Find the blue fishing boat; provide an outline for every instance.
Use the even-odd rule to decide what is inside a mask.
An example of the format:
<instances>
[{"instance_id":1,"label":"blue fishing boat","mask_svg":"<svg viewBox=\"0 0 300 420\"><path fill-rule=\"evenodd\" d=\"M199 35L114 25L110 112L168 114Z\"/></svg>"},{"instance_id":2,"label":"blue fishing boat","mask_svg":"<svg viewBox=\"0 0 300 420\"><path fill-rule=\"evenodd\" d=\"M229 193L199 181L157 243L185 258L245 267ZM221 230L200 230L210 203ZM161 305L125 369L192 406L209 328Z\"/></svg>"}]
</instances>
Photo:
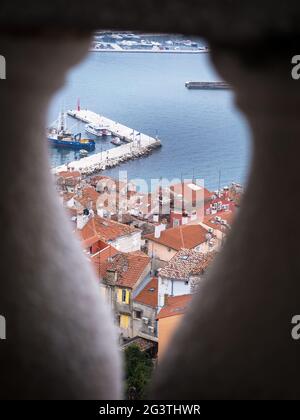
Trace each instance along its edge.
<instances>
[{"instance_id":1,"label":"blue fishing boat","mask_svg":"<svg viewBox=\"0 0 300 420\"><path fill-rule=\"evenodd\" d=\"M66 114L62 111L59 116L58 121L57 127L51 127L48 131L47 138L50 145L54 147L67 148L76 150L80 150L84 149L92 152L95 148L95 141L91 139L87 138L82 138L81 133L75 134L75 135L67 129L66 122Z\"/></svg>"}]
</instances>

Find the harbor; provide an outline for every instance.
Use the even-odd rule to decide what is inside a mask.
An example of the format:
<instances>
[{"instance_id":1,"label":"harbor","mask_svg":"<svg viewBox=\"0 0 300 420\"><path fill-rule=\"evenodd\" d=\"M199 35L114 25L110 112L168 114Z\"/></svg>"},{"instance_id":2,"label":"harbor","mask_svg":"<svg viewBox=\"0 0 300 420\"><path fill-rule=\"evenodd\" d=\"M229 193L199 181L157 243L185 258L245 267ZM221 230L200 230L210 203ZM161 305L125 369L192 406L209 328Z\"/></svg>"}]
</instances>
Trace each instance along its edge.
<instances>
[{"instance_id":1,"label":"harbor","mask_svg":"<svg viewBox=\"0 0 300 420\"><path fill-rule=\"evenodd\" d=\"M209 48L197 39L186 39L181 36L156 35L152 35L124 32L114 33L105 31L103 32L99 31L95 36L90 48L90 52L103 52L138 53L158 53L181 54L196 54L209 52Z\"/></svg>"},{"instance_id":2,"label":"harbor","mask_svg":"<svg viewBox=\"0 0 300 420\"><path fill-rule=\"evenodd\" d=\"M47 124L48 128L62 110L77 110L77 101L80 97L81 109L87 108L136 130L156 138L156 131L163 147L155 150L149 155L131 159L111 168L107 167L101 174L118 178L120 170L126 170L130 178L143 178L151 184L151 179L162 177L170 179L181 177L181 173L192 175L192 167L198 177L205 177L205 183L212 190L217 190L219 183L219 168L222 173L222 182L226 185L234 180L241 183L245 182L249 154L247 128L231 105L232 99L231 89L216 89L190 90L184 87L185 81L219 81L218 75L212 72L208 54L122 54L90 53L83 64L70 73L66 86L57 96L50 106ZM86 132L85 123L68 116L67 127L75 135L81 131L83 138L88 137L95 140L95 150L88 153L89 158L102 152L103 161L107 150L111 150L112 157L125 147L111 144L112 136L97 138ZM82 152L73 148L49 147L50 164L53 169L77 161L83 166Z\"/></svg>"},{"instance_id":3,"label":"harbor","mask_svg":"<svg viewBox=\"0 0 300 420\"><path fill-rule=\"evenodd\" d=\"M111 143L117 146L104 151L64 164L54 168L53 171L55 173L66 170L75 170L84 175L91 175L116 166L129 160L136 159L147 156L155 149L161 146L161 142L158 137L152 137L137 131L133 129L89 110L78 109L66 111L69 116L89 125L96 126L103 126L114 137Z\"/></svg>"}]
</instances>

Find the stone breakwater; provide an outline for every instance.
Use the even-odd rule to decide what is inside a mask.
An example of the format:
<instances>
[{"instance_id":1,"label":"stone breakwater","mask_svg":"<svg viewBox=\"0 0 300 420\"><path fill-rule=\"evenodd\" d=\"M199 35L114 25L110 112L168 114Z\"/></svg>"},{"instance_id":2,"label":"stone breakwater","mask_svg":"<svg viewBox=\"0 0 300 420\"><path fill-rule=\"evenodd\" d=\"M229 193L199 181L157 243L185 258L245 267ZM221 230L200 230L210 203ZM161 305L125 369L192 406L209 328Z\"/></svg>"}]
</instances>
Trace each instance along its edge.
<instances>
[{"instance_id":1,"label":"stone breakwater","mask_svg":"<svg viewBox=\"0 0 300 420\"><path fill-rule=\"evenodd\" d=\"M111 134L119 138L126 143L108 150L64 164L53 169L53 173L68 170L75 170L80 172L84 175L91 175L102 171L106 169L115 167L127 161L147 156L155 149L162 145L160 140L146 135L142 133L139 133L132 129L114 121L88 110L68 111L68 115L81 121L89 124L100 125L107 127Z\"/></svg>"},{"instance_id":2,"label":"stone breakwater","mask_svg":"<svg viewBox=\"0 0 300 420\"><path fill-rule=\"evenodd\" d=\"M152 143L151 145L144 147L139 147L132 145L131 150L127 153L127 148L124 150L127 145L123 145L116 148L105 151L91 156L76 160L64 165L59 166L53 169L53 173L57 173L63 171L69 170L74 171L74 170L78 171L83 175L92 175L107 169L115 167L127 161L136 159L147 156L155 149L162 146L160 140L157 140L156 143Z\"/></svg>"}]
</instances>

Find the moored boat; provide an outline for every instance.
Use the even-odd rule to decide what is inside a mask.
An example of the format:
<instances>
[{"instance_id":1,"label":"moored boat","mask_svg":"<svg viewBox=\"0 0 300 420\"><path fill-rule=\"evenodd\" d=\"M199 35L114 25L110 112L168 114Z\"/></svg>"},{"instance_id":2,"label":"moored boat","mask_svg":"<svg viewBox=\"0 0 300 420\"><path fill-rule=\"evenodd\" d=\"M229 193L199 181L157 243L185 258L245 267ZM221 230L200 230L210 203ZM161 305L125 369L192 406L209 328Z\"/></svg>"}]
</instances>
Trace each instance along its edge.
<instances>
[{"instance_id":1,"label":"moored boat","mask_svg":"<svg viewBox=\"0 0 300 420\"><path fill-rule=\"evenodd\" d=\"M122 142L119 138L115 137L111 140L111 143L117 146L121 145L122 143Z\"/></svg>"},{"instance_id":2,"label":"moored boat","mask_svg":"<svg viewBox=\"0 0 300 420\"><path fill-rule=\"evenodd\" d=\"M80 157L83 157L81 158L86 157L88 156L88 151L84 149L81 149L79 152Z\"/></svg>"},{"instance_id":3,"label":"moored boat","mask_svg":"<svg viewBox=\"0 0 300 420\"><path fill-rule=\"evenodd\" d=\"M97 137L108 136L110 133L107 126L105 126L93 124L90 123L85 126L85 131Z\"/></svg>"},{"instance_id":4,"label":"moored boat","mask_svg":"<svg viewBox=\"0 0 300 420\"><path fill-rule=\"evenodd\" d=\"M57 127L51 127L48 131L47 137L49 144L55 147L70 148L75 150L79 150L84 149L92 152L95 148L95 141L87 138L82 138L81 133L74 135L67 129L66 124L66 114L63 112L61 112L58 119L58 123Z\"/></svg>"},{"instance_id":5,"label":"moored boat","mask_svg":"<svg viewBox=\"0 0 300 420\"><path fill-rule=\"evenodd\" d=\"M60 133L56 134L52 134L48 135L48 141L51 145L55 147L70 148L75 150L79 150L84 149L89 151L93 151L95 148L95 143L92 139L81 138L81 133L79 133L75 135L67 136L63 134L65 133Z\"/></svg>"}]
</instances>

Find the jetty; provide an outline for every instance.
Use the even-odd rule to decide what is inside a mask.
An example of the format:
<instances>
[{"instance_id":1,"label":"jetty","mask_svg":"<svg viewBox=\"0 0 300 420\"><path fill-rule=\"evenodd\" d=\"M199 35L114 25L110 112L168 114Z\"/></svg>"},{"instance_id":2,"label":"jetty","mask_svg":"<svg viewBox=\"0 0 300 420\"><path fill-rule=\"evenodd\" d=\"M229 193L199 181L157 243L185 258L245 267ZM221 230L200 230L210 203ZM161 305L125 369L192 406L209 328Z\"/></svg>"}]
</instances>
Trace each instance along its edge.
<instances>
[{"instance_id":1,"label":"jetty","mask_svg":"<svg viewBox=\"0 0 300 420\"><path fill-rule=\"evenodd\" d=\"M113 167L117 166L126 161L147 156L155 149L162 146L159 137L152 137L96 113L86 109L79 109L66 111L68 115L84 123L89 124L105 126L110 133L115 137L119 138L122 142L121 146L114 147L100 152L65 164L57 167L52 170L53 173L68 170L75 170L84 175L91 175Z\"/></svg>"},{"instance_id":2,"label":"jetty","mask_svg":"<svg viewBox=\"0 0 300 420\"><path fill-rule=\"evenodd\" d=\"M185 84L186 88L191 89L229 89L231 88L229 84L223 81L202 82L194 81L187 81Z\"/></svg>"}]
</instances>

